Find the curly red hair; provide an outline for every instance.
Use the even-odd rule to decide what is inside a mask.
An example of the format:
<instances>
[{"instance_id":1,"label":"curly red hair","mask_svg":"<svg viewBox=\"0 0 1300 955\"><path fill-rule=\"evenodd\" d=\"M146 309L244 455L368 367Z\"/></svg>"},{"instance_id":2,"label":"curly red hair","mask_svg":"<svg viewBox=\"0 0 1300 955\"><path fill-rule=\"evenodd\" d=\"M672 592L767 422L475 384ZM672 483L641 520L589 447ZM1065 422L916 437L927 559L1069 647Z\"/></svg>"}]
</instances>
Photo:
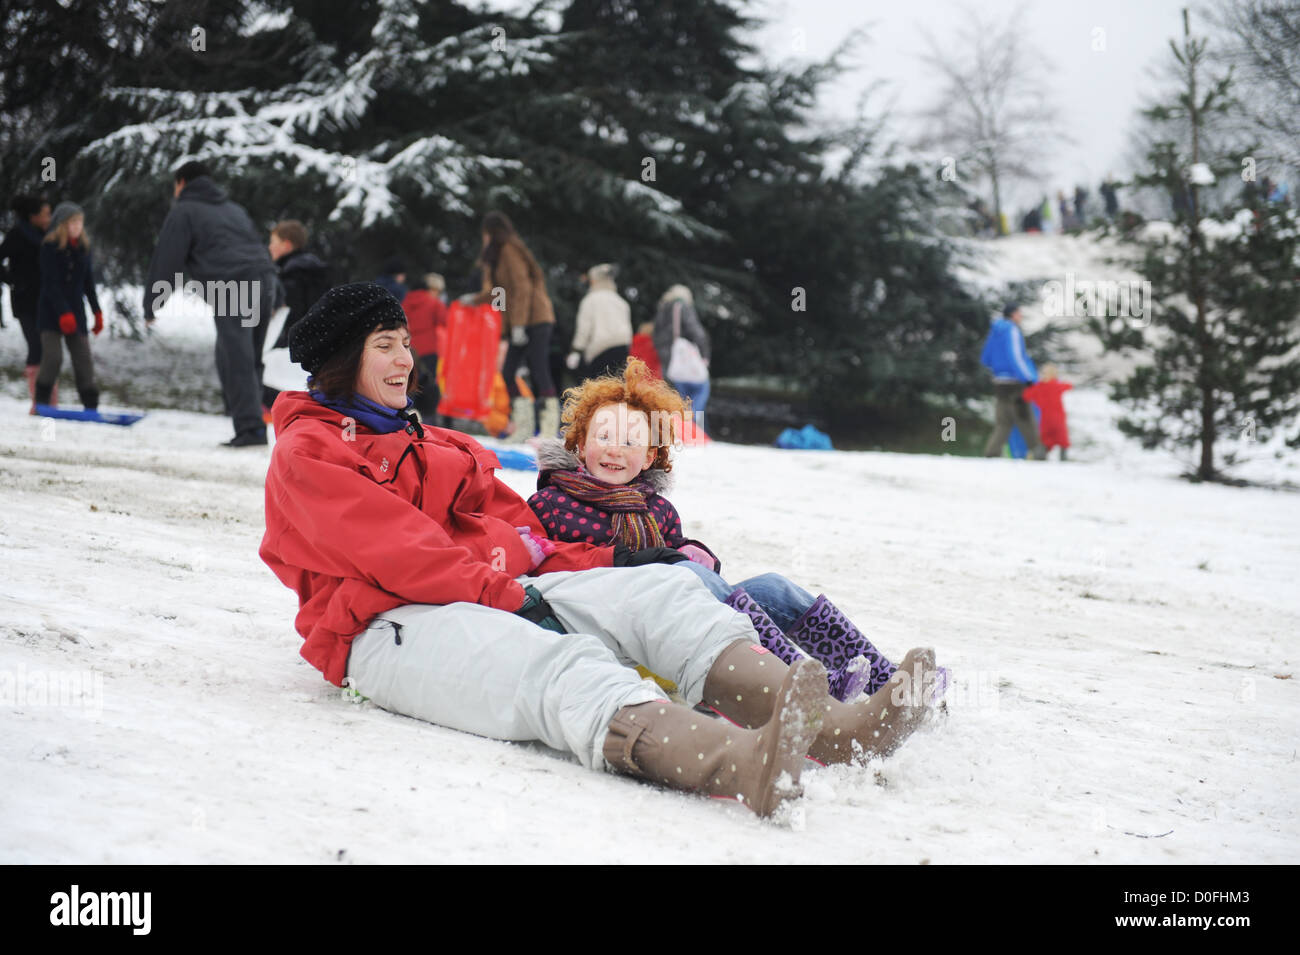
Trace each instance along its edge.
<instances>
[{"instance_id":1,"label":"curly red hair","mask_svg":"<svg viewBox=\"0 0 1300 955\"><path fill-rule=\"evenodd\" d=\"M568 450L577 454L585 443L592 418L600 408L610 404L625 404L631 409L645 413L650 422L650 445L656 450L652 466L667 471L671 470L670 446L679 442L683 423L690 413L689 402L665 381L654 377L642 360L629 358L622 376L608 375L584 381L581 385L565 390L562 419L565 429L564 443Z\"/></svg>"}]
</instances>

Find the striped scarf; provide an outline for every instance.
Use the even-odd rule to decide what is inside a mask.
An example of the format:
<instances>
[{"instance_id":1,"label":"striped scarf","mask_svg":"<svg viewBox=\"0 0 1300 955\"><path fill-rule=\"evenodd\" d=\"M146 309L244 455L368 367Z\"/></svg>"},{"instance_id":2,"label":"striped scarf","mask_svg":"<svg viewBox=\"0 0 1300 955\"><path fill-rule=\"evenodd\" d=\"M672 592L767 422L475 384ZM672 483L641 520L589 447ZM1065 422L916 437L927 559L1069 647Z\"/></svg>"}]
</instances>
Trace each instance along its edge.
<instances>
[{"instance_id":1,"label":"striped scarf","mask_svg":"<svg viewBox=\"0 0 1300 955\"><path fill-rule=\"evenodd\" d=\"M665 546L663 535L653 514L648 511L647 494L655 493L647 483L639 481L626 485L611 485L596 479L584 470L558 470L550 474L550 483L577 500L597 506L611 514L611 521L615 539L634 551Z\"/></svg>"}]
</instances>

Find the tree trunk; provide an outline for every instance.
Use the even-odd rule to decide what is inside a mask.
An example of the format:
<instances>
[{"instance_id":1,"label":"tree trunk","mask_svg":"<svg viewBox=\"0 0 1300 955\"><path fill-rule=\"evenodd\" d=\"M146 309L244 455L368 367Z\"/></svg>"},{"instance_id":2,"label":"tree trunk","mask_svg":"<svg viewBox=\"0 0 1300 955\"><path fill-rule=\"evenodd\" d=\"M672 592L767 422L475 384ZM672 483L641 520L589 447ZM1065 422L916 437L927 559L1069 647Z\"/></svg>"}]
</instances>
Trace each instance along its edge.
<instances>
[{"instance_id":1,"label":"tree trunk","mask_svg":"<svg viewBox=\"0 0 1300 955\"><path fill-rule=\"evenodd\" d=\"M1215 435L1214 416L1214 395L1212 382L1213 362L1213 344L1210 337L1205 310L1205 297L1200 274L1202 236L1199 226L1199 185L1193 176L1189 176L1190 195L1189 226L1189 275L1192 297L1196 311L1196 330L1198 362L1197 381L1201 399L1200 420L1201 455L1197 475L1202 481L1214 479L1213 448ZM1200 58L1192 43L1188 9L1183 9L1183 13L1190 91L1190 120L1192 139L1192 166L1199 164L1199 131L1200 117L1197 106L1196 66Z\"/></svg>"},{"instance_id":2,"label":"tree trunk","mask_svg":"<svg viewBox=\"0 0 1300 955\"><path fill-rule=\"evenodd\" d=\"M998 171L996 161L990 167L990 176L993 192L993 212L995 220L995 232L999 237L1008 234L1003 226L1003 219L1000 200L1000 187Z\"/></svg>"}]
</instances>

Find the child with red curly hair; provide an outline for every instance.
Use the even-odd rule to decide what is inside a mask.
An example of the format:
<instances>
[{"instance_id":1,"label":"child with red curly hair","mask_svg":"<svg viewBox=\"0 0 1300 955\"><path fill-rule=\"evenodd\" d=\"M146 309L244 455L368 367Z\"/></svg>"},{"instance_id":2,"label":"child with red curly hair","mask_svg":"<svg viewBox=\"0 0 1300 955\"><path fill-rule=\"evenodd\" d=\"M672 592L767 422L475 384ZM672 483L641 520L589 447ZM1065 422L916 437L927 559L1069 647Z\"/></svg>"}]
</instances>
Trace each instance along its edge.
<instances>
[{"instance_id":1,"label":"child with red curly hair","mask_svg":"<svg viewBox=\"0 0 1300 955\"><path fill-rule=\"evenodd\" d=\"M671 487L671 449L689 416L688 404L667 382L654 378L641 360L630 358L622 376L591 379L565 392L562 419L565 426L564 440L551 439L540 444L538 491L527 501L552 539L604 545L621 542L634 551L649 547L675 547L691 559L676 565L693 571L718 598L751 618L764 646L787 664L810 655L827 666L831 695L849 701L863 691L874 694L897 669L824 595L815 597L777 573L762 574L733 585L720 576L720 560L705 544L685 537L679 513L664 495Z\"/></svg>"}]
</instances>

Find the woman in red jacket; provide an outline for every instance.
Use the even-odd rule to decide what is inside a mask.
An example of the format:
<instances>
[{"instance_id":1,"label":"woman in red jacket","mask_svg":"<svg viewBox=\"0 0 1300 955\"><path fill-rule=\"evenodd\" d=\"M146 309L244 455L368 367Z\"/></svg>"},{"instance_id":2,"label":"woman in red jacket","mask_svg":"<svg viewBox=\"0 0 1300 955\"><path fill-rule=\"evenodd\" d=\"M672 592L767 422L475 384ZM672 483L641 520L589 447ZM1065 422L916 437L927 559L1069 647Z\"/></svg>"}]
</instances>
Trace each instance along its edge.
<instances>
[{"instance_id":1,"label":"woman in red jacket","mask_svg":"<svg viewBox=\"0 0 1300 955\"><path fill-rule=\"evenodd\" d=\"M714 600L696 577L660 563L681 556L654 547L643 551L549 542L525 501L495 478L496 458L465 434L421 426L409 410L413 366L405 317L396 299L367 282L331 289L291 333L291 357L311 373L310 392L284 392L274 406L276 443L266 481L266 532L259 554L300 599L297 627L305 641L302 654L337 685L345 681L380 707L496 739L535 740L574 754L589 768L611 768L665 784L740 800L762 816L793 795L809 747L835 739L849 757L851 738L879 752L924 714L907 674L900 674L895 704L876 713L829 699L824 668L813 660L787 667L759 645L748 619ZM675 681L687 703L707 701L744 729L669 702L630 667L638 663Z\"/></svg>"}]
</instances>

